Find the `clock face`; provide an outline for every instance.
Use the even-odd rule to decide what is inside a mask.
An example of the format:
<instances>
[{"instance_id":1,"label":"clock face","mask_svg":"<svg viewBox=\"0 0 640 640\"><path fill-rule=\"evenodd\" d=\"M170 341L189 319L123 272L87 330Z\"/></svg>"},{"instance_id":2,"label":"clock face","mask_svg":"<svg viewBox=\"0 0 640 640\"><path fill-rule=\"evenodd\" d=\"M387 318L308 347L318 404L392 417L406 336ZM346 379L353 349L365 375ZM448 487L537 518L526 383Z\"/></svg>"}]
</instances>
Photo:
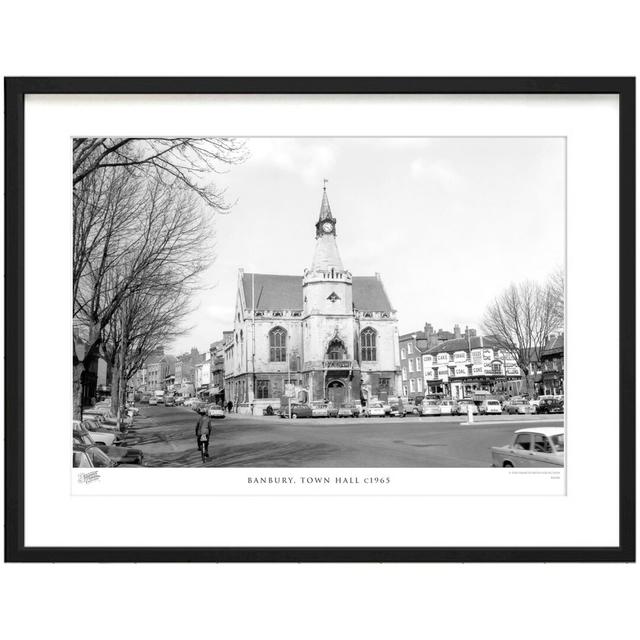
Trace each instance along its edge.
<instances>
[{"instance_id":1,"label":"clock face","mask_svg":"<svg viewBox=\"0 0 640 640\"><path fill-rule=\"evenodd\" d=\"M328 222L324 222L326 223L323 223L322 228L327 233L332 231L333 227L332 223Z\"/></svg>"}]
</instances>

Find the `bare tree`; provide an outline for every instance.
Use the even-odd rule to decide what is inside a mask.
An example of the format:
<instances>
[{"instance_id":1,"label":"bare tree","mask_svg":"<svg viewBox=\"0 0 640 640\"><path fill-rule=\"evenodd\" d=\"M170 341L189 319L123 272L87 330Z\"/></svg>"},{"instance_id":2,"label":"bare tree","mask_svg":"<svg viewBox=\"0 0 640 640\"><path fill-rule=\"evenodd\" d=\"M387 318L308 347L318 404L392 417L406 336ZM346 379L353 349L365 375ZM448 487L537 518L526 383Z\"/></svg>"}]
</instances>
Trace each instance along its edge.
<instances>
[{"instance_id":1,"label":"bare tree","mask_svg":"<svg viewBox=\"0 0 640 640\"><path fill-rule=\"evenodd\" d=\"M234 138L222 138L201 137L193 138L74 138L73 185L77 186L93 175L115 168L125 168L136 177L144 176L161 181L166 184L182 186L199 195L205 203L218 211L226 211L229 207L224 198L224 192L218 189L210 180L211 176L221 172L228 165L242 162L246 157L244 143Z\"/></svg>"},{"instance_id":2,"label":"bare tree","mask_svg":"<svg viewBox=\"0 0 640 640\"><path fill-rule=\"evenodd\" d=\"M183 333L186 329L183 322L192 310L190 301L193 288L173 280L168 273L163 285L144 288L134 292L119 309L103 333L102 343L104 355L111 365L112 410L120 420L122 407L126 400L127 386L151 354Z\"/></svg>"},{"instance_id":3,"label":"bare tree","mask_svg":"<svg viewBox=\"0 0 640 640\"><path fill-rule=\"evenodd\" d=\"M105 330L125 304L130 304L137 294L144 292L148 296L161 291L174 296L200 286L199 277L211 263L213 257L212 236L209 226L209 219L195 201L195 195L188 188L130 176L127 168L121 167L103 174L97 172L87 178L74 193L76 203L74 221L74 329L84 346L84 350L74 349L74 417L81 414L81 379L87 363L98 355ZM124 333L120 338L122 348L126 349L127 337ZM113 326L110 334L115 335Z\"/></svg>"},{"instance_id":4,"label":"bare tree","mask_svg":"<svg viewBox=\"0 0 640 640\"><path fill-rule=\"evenodd\" d=\"M559 266L549 275L548 283L555 301L555 308L561 325L564 325L565 297L565 272L563 267Z\"/></svg>"},{"instance_id":5,"label":"bare tree","mask_svg":"<svg viewBox=\"0 0 640 640\"><path fill-rule=\"evenodd\" d=\"M549 282L542 285L536 282L526 281L517 285L513 284L491 303L486 310L483 323L483 330L489 335L493 336L500 347L510 354L524 374L528 393L533 396L535 364L539 362L542 351L546 345L551 334L561 329L563 322L556 293Z\"/></svg>"}]
</instances>

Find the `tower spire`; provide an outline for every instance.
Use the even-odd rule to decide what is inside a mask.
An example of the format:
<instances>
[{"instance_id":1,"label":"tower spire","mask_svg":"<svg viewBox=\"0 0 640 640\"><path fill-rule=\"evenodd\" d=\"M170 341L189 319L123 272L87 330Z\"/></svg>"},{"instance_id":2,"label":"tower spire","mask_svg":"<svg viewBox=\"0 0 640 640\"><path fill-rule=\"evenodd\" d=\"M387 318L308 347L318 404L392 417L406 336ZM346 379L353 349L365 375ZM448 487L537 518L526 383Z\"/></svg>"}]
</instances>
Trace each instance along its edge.
<instances>
[{"instance_id":1,"label":"tower spire","mask_svg":"<svg viewBox=\"0 0 640 640\"><path fill-rule=\"evenodd\" d=\"M323 185L323 191L321 207L318 221L316 223L316 245L312 265L312 270L323 269L332 269L342 271L343 269L336 242L336 233L335 229L336 221L332 214L326 189L328 180L324 178Z\"/></svg>"},{"instance_id":2,"label":"tower spire","mask_svg":"<svg viewBox=\"0 0 640 640\"><path fill-rule=\"evenodd\" d=\"M332 214L326 190L328 181L327 179L323 179L323 194L320 213L319 218L320 221L327 219L332 219Z\"/></svg>"}]
</instances>

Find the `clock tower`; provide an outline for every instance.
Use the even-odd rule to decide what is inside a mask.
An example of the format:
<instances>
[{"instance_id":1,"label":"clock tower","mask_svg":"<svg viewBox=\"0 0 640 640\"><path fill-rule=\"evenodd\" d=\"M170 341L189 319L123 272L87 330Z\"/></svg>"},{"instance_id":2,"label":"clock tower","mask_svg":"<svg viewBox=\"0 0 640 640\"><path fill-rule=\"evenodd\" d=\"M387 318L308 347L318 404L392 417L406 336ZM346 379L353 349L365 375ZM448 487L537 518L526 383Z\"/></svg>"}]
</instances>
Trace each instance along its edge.
<instances>
[{"instance_id":1,"label":"clock tower","mask_svg":"<svg viewBox=\"0 0 640 640\"><path fill-rule=\"evenodd\" d=\"M335 239L336 233L336 221L332 214L326 190L326 180L323 190L323 196L320 214L318 221L316 223L316 239L317 239L324 235L332 235Z\"/></svg>"},{"instance_id":2,"label":"clock tower","mask_svg":"<svg viewBox=\"0 0 640 640\"><path fill-rule=\"evenodd\" d=\"M311 267L305 270L303 280L303 350L306 370L310 371L315 389L313 397L326 397L326 384L335 378L335 384L347 384L351 378L343 380L345 376L351 376L356 358L354 351L354 339L355 333L352 286L352 274L344 268L338 249L336 238L336 221L331 211L325 183L319 217L315 224L315 247Z\"/></svg>"}]
</instances>

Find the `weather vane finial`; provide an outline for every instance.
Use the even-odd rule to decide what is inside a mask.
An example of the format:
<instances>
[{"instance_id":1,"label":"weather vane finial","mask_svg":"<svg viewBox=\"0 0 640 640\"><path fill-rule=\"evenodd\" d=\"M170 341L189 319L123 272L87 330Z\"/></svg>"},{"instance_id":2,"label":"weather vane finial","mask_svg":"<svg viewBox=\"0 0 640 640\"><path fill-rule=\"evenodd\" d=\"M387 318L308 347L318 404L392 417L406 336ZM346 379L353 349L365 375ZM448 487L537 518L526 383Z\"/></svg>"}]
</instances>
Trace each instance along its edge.
<instances>
[{"instance_id":1,"label":"weather vane finial","mask_svg":"<svg viewBox=\"0 0 640 640\"><path fill-rule=\"evenodd\" d=\"M326 191L326 187L328 182L328 179L324 178L326 179L323 179L323 183L324 183L323 189Z\"/></svg>"}]
</instances>

